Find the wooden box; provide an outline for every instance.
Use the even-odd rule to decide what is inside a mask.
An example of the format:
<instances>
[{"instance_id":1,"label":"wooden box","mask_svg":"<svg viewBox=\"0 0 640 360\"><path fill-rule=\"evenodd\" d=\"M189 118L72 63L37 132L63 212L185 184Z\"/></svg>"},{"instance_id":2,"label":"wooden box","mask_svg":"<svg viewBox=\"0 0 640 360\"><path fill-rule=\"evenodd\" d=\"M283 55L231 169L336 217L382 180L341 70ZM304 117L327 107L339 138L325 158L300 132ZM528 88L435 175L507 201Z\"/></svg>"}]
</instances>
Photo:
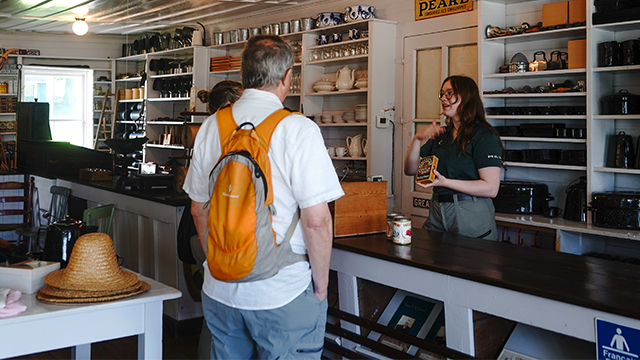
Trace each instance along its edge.
<instances>
[{"instance_id":1,"label":"wooden box","mask_svg":"<svg viewBox=\"0 0 640 360\"><path fill-rule=\"evenodd\" d=\"M542 21L544 27L549 26L562 25L568 23L569 16L568 15L568 4L567 0L562 2L553 3L547 4L543 4L543 16Z\"/></svg>"},{"instance_id":2,"label":"wooden box","mask_svg":"<svg viewBox=\"0 0 640 360\"><path fill-rule=\"evenodd\" d=\"M586 68L586 39L579 40L572 40L568 41L568 69L582 69Z\"/></svg>"},{"instance_id":3,"label":"wooden box","mask_svg":"<svg viewBox=\"0 0 640 360\"><path fill-rule=\"evenodd\" d=\"M569 23L583 22L586 21L586 0L570 0L568 3Z\"/></svg>"},{"instance_id":4,"label":"wooden box","mask_svg":"<svg viewBox=\"0 0 640 360\"><path fill-rule=\"evenodd\" d=\"M379 182L341 182L345 195L331 204L333 219L334 237L339 237L384 232L386 232L387 198L387 182L383 181Z\"/></svg>"}]
</instances>

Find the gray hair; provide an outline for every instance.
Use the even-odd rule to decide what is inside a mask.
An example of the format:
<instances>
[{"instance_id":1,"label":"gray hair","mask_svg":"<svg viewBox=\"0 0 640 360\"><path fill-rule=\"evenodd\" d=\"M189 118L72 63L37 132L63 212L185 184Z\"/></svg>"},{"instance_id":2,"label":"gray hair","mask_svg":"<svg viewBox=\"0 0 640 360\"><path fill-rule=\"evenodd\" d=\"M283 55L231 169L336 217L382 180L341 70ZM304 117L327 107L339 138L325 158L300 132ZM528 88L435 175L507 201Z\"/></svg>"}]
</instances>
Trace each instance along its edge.
<instances>
[{"instance_id":1,"label":"gray hair","mask_svg":"<svg viewBox=\"0 0 640 360\"><path fill-rule=\"evenodd\" d=\"M244 89L253 88L267 90L273 90L284 78L287 70L293 67L294 59L292 50L288 43L283 40L280 36L272 35L257 35L250 38L247 42L242 53L242 82Z\"/></svg>"}]
</instances>

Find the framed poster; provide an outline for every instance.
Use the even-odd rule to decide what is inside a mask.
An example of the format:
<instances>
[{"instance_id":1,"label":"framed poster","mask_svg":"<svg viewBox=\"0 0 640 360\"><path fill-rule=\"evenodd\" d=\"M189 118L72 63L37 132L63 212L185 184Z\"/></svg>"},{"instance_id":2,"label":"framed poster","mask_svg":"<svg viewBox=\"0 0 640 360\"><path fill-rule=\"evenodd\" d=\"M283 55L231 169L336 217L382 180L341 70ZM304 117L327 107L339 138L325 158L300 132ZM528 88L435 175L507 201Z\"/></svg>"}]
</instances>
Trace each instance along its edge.
<instances>
[{"instance_id":1,"label":"framed poster","mask_svg":"<svg viewBox=\"0 0 640 360\"><path fill-rule=\"evenodd\" d=\"M438 339L444 335L444 318L443 303L429 298L399 290L398 289L378 320L378 323L406 334L437 343L444 343L444 338ZM385 335L372 331L368 334L368 338L386 345L399 351L405 352L411 355L415 355L420 348ZM375 353L368 349L361 347L355 350L380 359L387 359L385 356Z\"/></svg>"}]
</instances>

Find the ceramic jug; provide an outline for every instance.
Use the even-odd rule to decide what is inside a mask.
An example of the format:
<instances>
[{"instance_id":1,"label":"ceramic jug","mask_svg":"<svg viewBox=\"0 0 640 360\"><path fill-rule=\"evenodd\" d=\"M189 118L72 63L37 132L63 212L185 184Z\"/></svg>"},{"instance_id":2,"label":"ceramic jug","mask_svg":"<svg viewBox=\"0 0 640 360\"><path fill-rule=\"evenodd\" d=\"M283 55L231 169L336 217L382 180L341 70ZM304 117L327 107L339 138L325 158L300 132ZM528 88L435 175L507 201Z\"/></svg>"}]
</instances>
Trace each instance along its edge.
<instances>
[{"instance_id":1,"label":"ceramic jug","mask_svg":"<svg viewBox=\"0 0 640 360\"><path fill-rule=\"evenodd\" d=\"M346 138L346 142L349 153L351 157L359 157L363 156L363 147L362 149L363 134L358 134L353 136L349 136Z\"/></svg>"},{"instance_id":2,"label":"ceramic jug","mask_svg":"<svg viewBox=\"0 0 640 360\"><path fill-rule=\"evenodd\" d=\"M336 87L338 91L343 91L352 89L354 85L355 81L355 69L351 69L345 65L342 69L338 70L336 74Z\"/></svg>"},{"instance_id":3,"label":"ceramic jug","mask_svg":"<svg viewBox=\"0 0 640 360\"><path fill-rule=\"evenodd\" d=\"M365 138L363 138L362 141L362 148L363 156L367 157L367 153L368 147L367 149L368 140Z\"/></svg>"}]
</instances>

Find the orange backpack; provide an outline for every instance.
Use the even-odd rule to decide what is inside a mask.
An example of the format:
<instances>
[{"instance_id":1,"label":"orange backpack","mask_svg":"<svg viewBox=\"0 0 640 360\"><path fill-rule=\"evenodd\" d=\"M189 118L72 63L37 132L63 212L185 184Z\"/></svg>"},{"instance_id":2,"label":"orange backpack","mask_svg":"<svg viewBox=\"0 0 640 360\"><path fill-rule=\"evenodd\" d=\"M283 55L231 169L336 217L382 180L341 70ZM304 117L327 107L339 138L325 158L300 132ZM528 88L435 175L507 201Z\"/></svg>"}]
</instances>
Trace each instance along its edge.
<instances>
[{"instance_id":1,"label":"orange backpack","mask_svg":"<svg viewBox=\"0 0 640 360\"><path fill-rule=\"evenodd\" d=\"M298 209L287 231L284 241L280 245L276 245L276 236L272 226L272 216L275 212L270 163L268 156L269 146L272 134L281 120L292 113L289 109L281 109L274 112L256 127L251 123L247 122L237 126L233 118L231 106L219 110L216 115L220 135L222 154L210 175L209 190L211 196L208 223L208 239L207 260L209 269L213 277L221 281L244 282L260 280L274 276L281 268L299 261L306 261L308 256L294 253L291 249L289 241L299 220L300 210ZM248 126L252 128L242 129Z\"/></svg>"}]
</instances>

